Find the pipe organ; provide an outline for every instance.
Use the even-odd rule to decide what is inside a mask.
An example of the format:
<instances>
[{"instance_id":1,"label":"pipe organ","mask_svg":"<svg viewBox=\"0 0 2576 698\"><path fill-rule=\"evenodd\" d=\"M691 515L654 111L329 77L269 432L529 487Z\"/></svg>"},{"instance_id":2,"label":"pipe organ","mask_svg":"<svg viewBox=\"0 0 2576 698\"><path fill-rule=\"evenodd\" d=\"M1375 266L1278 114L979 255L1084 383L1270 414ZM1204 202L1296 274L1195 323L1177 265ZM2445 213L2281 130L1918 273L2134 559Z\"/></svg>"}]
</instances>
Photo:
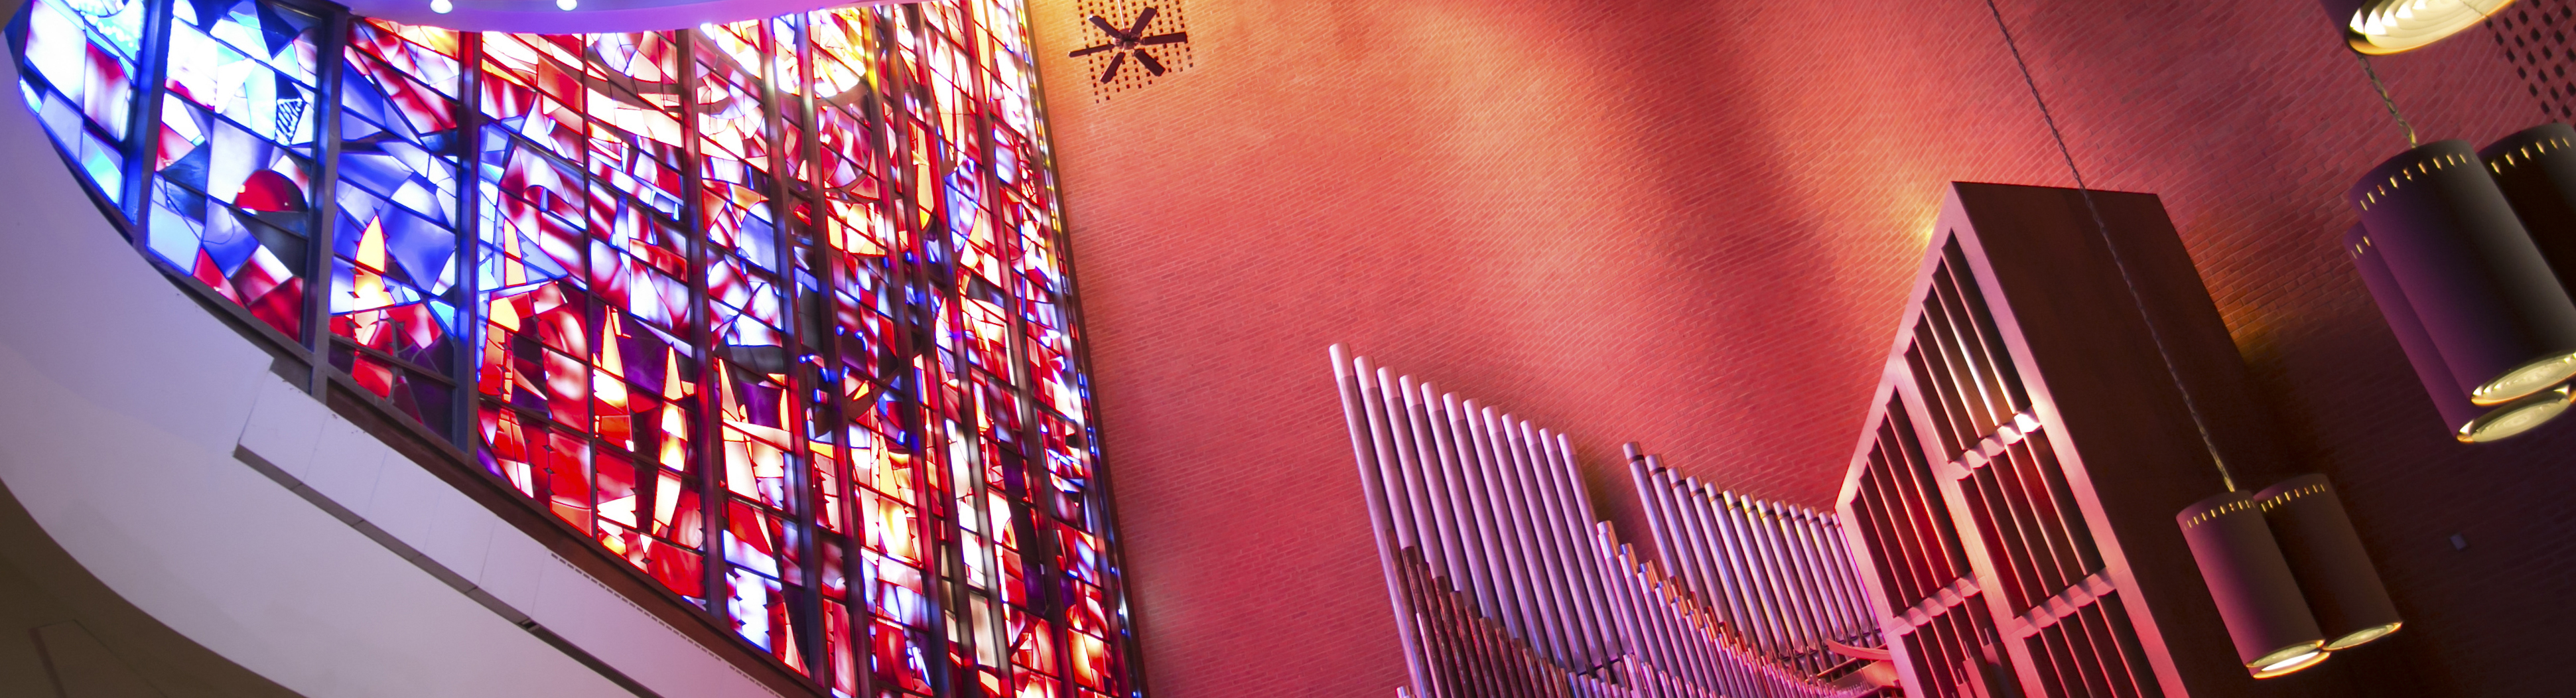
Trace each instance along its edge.
<instances>
[{"instance_id":1,"label":"pipe organ","mask_svg":"<svg viewBox=\"0 0 2576 698\"><path fill-rule=\"evenodd\" d=\"M1827 672L1853 658L1832 648L1878 647L1877 622L1853 567L1839 519L1830 512L1738 496L1665 468L1657 457L1640 453L1634 443L1626 447L1632 477L1651 526L1662 569L1671 570L1766 659L1810 673Z\"/></svg>"},{"instance_id":2,"label":"pipe organ","mask_svg":"<svg viewBox=\"0 0 2576 698\"><path fill-rule=\"evenodd\" d=\"M1868 660L1835 658L1831 643L1878 643L1836 521L1811 510L1735 497L1729 493L1664 486L1640 491L1690 525L1657 526L1654 559L1645 559L1593 514L1567 436L1344 354L1336 345L1331 355L1409 676L1399 695L1415 698L1854 698L1878 692Z\"/></svg>"}]
</instances>

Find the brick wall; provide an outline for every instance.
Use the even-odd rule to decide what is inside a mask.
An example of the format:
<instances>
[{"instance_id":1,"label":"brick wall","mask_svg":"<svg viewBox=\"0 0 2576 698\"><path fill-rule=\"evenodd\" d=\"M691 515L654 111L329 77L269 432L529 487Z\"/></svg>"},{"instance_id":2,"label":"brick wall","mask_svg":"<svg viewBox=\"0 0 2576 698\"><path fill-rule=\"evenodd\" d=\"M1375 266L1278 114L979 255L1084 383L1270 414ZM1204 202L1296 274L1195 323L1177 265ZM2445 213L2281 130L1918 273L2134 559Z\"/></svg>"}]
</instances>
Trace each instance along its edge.
<instances>
[{"instance_id":1,"label":"brick wall","mask_svg":"<svg viewBox=\"0 0 2576 698\"><path fill-rule=\"evenodd\" d=\"M1070 0L1035 0L1031 17L1042 56L1115 485L1152 686L1157 696L1389 696L1402 670L1324 350L1332 342L1574 434L1597 502L1628 531L1639 531L1617 447L1634 438L1685 470L1750 495L1825 506L1847 464L1944 181L2073 184L1981 0L1778 2L1495 0L1186 0L1191 68L1094 100L1091 67L1062 55L1095 39ZM2406 145L2314 1L2089 2L1999 1L2092 186L2162 194L2298 456L2337 480L2410 624L2400 636L2336 662L2441 684L2438 696L2538 695L2545 677L2519 658L2557 645L2547 633L2576 617L2576 480L2576 420L2504 444L2474 448L2451 443L2334 241L2354 220L2340 194L2362 172ZM2484 143L2539 121L2541 104L2486 31L2376 64L2423 137Z\"/></svg>"}]
</instances>

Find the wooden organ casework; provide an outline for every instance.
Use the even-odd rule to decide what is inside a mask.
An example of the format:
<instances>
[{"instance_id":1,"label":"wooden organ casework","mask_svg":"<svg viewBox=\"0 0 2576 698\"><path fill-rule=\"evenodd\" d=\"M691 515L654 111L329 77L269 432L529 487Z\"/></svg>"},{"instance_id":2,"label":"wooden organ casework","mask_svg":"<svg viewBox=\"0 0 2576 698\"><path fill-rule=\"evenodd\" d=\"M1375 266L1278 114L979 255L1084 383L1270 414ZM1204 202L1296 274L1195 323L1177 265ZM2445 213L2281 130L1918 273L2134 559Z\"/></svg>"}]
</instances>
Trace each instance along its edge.
<instances>
[{"instance_id":1,"label":"wooden organ casework","mask_svg":"<svg viewBox=\"0 0 2576 698\"><path fill-rule=\"evenodd\" d=\"M2278 474L2282 461L2246 378L2240 355L2156 196L2093 190L2091 213L2082 192L2072 189L1957 183L1943 205L1838 501L1839 513L1904 690L1914 698L2266 696L2280 687L2249 679L2173 518L2175 512L2227 487L2211 449L2241 478ZM2174 364L2168 374L2147 322L2115 263L2125 264ZM2188 409L2196 405L2206 420L2207 446Z\"/></svg>"}]
</instances>

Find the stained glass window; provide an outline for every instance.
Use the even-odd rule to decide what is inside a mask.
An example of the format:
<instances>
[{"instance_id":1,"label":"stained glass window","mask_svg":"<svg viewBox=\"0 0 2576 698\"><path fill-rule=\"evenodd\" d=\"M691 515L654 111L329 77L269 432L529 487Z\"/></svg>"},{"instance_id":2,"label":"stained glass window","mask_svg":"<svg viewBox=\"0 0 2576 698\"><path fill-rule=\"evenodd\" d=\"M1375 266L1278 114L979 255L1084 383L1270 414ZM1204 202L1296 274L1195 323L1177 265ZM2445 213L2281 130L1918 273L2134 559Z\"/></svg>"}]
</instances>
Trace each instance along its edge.
<instances>
[{"instance_id":1,"label":"stained glass window","mask_svg":"<svg viewBox=\"0 0 2576 698\"><path fill-rule=\"evenodd\" d=\"M33 0L11 29L11 45L20 58L21 87L28 103L73 164L112 201L123 201L137 90L138 62L147 4L142 0Z\"/></svg>"},{"instance_id":2,"label":"stained glass window","mask_svg":"<svg viewBox=\"0 0 2576 698\"><path fill-rule=\"evenodd\" d=\"M183 285L234 309L285 355L322 363L329 383L460 447L481 470L685 603L735 629L743 645L839 696L1085 698L1139 695L1100 470L1034 66L1017 0L975 0L844 8L666 32L558 35L459 32L351 16L338 7L281 0L32 0L10 28L27 100L65 155L144 252Z\"/></svg>"}]
</instances>

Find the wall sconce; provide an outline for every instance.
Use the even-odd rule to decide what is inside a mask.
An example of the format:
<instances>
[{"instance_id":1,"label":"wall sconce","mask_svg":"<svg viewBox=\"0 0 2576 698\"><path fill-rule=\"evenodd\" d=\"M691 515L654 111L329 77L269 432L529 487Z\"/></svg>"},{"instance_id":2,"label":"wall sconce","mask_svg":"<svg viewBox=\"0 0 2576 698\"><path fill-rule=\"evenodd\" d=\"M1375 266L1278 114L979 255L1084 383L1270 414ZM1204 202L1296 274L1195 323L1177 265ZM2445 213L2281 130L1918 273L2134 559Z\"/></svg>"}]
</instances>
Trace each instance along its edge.
<instances>
[{"instance_id":1,"label":"wall sconce","mask_svg":"<svg viewBox=\"0 0 2576 698\"><path fill-rule=\"evenodd\" d=\"M2464 443L2483 443L2518 435L2559 416L2570 406L2565 386L2493 409L2476 406L2454 378L2424 326L2396 282L2364 227L2356 225L2346 234L2344 242L2369 291L2439 413L2455 438Z\"/></svg>"},{"instance_id":2,"label":"wall sconce","mask_svg":"<svg viewBox=\"0 0 2576 698\"><path fill-rule=\"evenodd\" d=\"M2513 0L2324 0L2324 7L2335 21L2343 23L2345 38L2353 49L2365 54L2382 55L2404 52L2437 42L2475 25L2510 4Z\"/></svg>"},{"instance_id":3,"label":"wall sconce","mask_svg":"<svg viewBox=\"0 0 2576 698\"><path fill-rule=\"evenodd\" d=\"M2309 474L2280 482L2256 494L2272 534L2291 569L2325 639L2323 650L2336 651L2364 644L2397 631L2403 623L2334 490L2324 474Z\"/></svg>"},{"instance_id":4,"label":"wall sconce","mask_svg":"<svg viewBox=\"0 0 2576 698\"><path fill-rule=\"evenodd\" d=\"M2245 667L2257 679L2283 675L2310 667L2328 658L2326 640L2255 498L2241 491L2232 491L2200 501L2175 516Z\"/></svg>"},{"instance_id":5,"label":"wall sconce","mask_svg":"<svg viewBox=\"0 0 2576 698\"><path fill-rule=\"evenodd\" d=\"M2375 250L2454 381L2477 406L2505 405L2558 386L2576 373L2576 308L2486 167L2465 141L2447 140L2415 147L2375 168L2348 192L2348 202L2359 212L2370 250Z\"/></svg>"}]
</instances>

